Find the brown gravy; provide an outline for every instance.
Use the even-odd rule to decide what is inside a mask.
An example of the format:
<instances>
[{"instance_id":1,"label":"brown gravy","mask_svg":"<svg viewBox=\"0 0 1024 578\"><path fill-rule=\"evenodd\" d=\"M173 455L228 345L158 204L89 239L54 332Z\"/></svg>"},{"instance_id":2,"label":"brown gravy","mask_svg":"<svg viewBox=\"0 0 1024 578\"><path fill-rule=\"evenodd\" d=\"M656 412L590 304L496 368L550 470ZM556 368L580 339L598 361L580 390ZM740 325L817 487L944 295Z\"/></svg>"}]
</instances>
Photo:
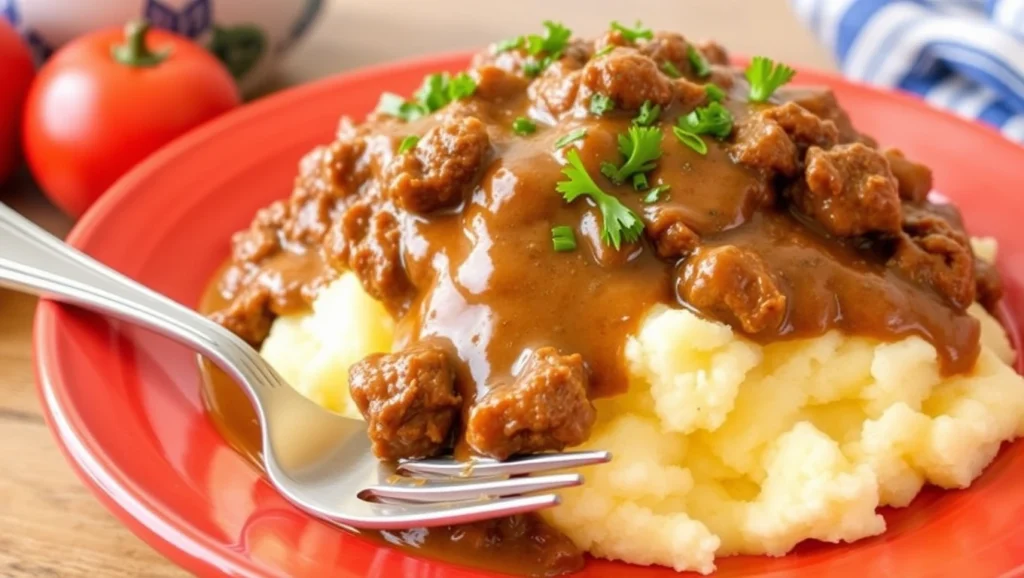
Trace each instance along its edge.
<instances>
[{"instance_id":1,"label":"brown gravy","mask_svg":"<svg viewBox=\"0 0 1024 578\"><path fill-rule=\"evenodd\" d=\"M583 567L583 555L567 538L547 525L539 516L529 514L482 523L426 529L418 528L399 531L364 531L359 534L370 540L395 547L413 554L484 570L524 576L555 576L574 572ZM199 364L203 387L202 398L215 427L229 445L255 467L262 470L262 448L259 422L250 401L232 378L206 359ZM205 291L198 309L205 314L223 308L226 302L219 291L219 275Z\"/></svg>"},{"instance_id":2,"label":"brown gravy","mask_svg":"<svg viewBox=\"0 0 1024 578\"><path fill-rule=\"evenodd\" d=\"M392 412L392 430L434 419L446 428L431 450L446 451L456 439L456 455L516 453L522 432L503 432L504 424L534 422L525 434L541 440L531 451L555 450L583 442L594 416L581 417L572 398L548 405L544 393L574 391L591 410L590 399L623 393L628 385L622 349L652 306L662 303L729 324L741 335L763 344L837 331L891 342L915 335L934 345L945 374L969 371L980 351L978 322L965 311L974 298L976 265L955 208L932 205L926 199L931 172L857 133L829 93L797 90L762 104L749 104L746 81L728 67L721 47L700 48L714 65L710 75L698 76L685 56L694 46L678 35L666 34L635 45L612 34L591 43L576 40L535 80L522 73L531 57L521 51L486 53L474 61L475 94L410 122L372 114L364 125L342 122L337 140L304 158L291 197L259 212L250 229L235 236L231 263L212 283L201 309L255 345L263 340L275 315L307 309L321 286L348 269L397 319L394 358L375 357L363 373L374 387L359 389L368 407L407 382L428 389L414 378L373 379L409 369L400 356L425 341L446 352L444 378L430 382L448 396L421 396ZM527 575L559 574L579 568L583 557L564 537L530 516L467 527L379 534L381 540L461 563ZM649 203L628 181L618 185L601 174L602 163L624 163L619 146L643 102L664 105L654 125L662 130L661 156L645 177L650 185L668 185L668 193ZM568 203L556 191L572 149L602 190L642 217L646 228L638 240L615 249L600 238L602 214L587 197ZM247 400L232 383L205 367L206 396L213 420L234 447L258 464L257 425ZM676 120L708 104L707 82L720 84L733 123L723 140L705 136L706 155L673 136ZM569 253L552 250L551 227L572 226L578 247ZM459 420L452 417L426 401L441 397L461 403ZM617 106L603 115L591 112L595 93L612 98ZM537 124L535 134L516 134L512 121L526 116ZM560 149L555 141L581 129L586 137ZM397 153L398 145L410 136L421 137L409 152ZM558 352L547 365L532 365L542 350ZM605 42L619 47L596 56ZM664 74L666 62L683 74ZM469 419L478 410L487 420Z\"/></svg>"}]
</instances>

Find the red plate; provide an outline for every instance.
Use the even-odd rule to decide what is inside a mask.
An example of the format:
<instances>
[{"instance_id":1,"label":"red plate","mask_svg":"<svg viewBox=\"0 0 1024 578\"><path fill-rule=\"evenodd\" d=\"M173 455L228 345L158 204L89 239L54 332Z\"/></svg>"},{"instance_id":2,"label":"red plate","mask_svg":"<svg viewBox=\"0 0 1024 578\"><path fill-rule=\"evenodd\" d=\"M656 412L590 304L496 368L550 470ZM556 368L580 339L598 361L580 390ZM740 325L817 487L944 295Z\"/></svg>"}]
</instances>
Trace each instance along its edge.
<instances>
[{"instance_id":1,"label":"red plate","mask_svg":"<svg viewBox=\"0 0 1024 578\"><path fill-rule=\"evenodd\" d=\"M409 556L316 521L287 504L248 463L228 448L203 414L195 357L188 351L150 333L45 301L38 309L35 326L35 351L40 393L50 425L67 456L99 498L137 534L175 562L200 575L355 577L374 576L419 576L437 578L480 576L479 572ZM299 157L316 144L329 142L342 112L361 117L375 105L381 90L409 93L428 72L463 68L467 56L454 55L377 68L332 78L267 98L229 114L180 139L143 163L108 192L71 233L69 242L120 271L185 304L195 305L204 285L228 254L230 233L246 226L258 208L289 193ZM908 508L888 513L889 530L882 536L848 545L807 544L782 559L747 557L721 560L718 576L959 576L986 577L1024 575L1024 443L1008 446L969 491L927 491ZM972 232L997 236L1010 309L1024 312L1024 225L1024 151L988 129L942 114L910 97L882 92L805 70L796 77L800 83L832 85L860 129L934 167L937 188L960 204ZM670 570L591 560L581 576L626 577L678 576ZM1017 316L1008 322L1016 334L1024 319Z\"/></svg>"}]
</instances>

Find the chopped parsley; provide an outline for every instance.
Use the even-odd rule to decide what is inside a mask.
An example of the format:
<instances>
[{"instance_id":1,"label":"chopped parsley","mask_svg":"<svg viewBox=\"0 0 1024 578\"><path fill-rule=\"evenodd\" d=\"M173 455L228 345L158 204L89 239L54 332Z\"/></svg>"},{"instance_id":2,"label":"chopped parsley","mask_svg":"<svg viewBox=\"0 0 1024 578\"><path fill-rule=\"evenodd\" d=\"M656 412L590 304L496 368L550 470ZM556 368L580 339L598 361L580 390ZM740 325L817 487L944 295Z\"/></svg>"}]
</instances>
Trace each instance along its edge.
<instances>
[{"instance_id":1,"label":"chopped parsley","mask_svg":"<svg viewBox=\"0 0 1024 578\"><path fill-rule=\"evenodd\" d=\"M522 136L528 135L534 133L537 129L536 123L525 117L517 117L512 124L512 128L515 133Z\"/></svg>"},{"instance_id":2,"label":"chopped parsley","mask_svg":"<svg viewBox=\"0 0 1024 578\"><path fill-rule=\"evenodd\" d=\"M567 133L555 141L554 145L556 150L560 149L576 141L584 138L587 133L587 129L581 127Z\"/></svg>"},{"instance_id":3,"label":"chopped parsley","mask_svg":"<svg viewBox=\"0 0 1024 578\"><path fill-rule=\"evenodd\" d=\"M661 194L666 192L670 189L670 185L666 184L662 184L651 189L648 193L643 200L646 203L653 203L658 201Z\"/></svg>"},{"instance_id":4,"label":"chopped parsley","mask_svg":"<svg viewBox=\"0 0 1024 578\"><path fill-rule=\"evenodd\" d=\"M376 109L377 112L387 114L395 117L407 122L415 120L429 113L422 105L414 101L407 101L399 95L392 93L383 93Z\"/></svg>"},{"instance_id":5,"label":"chopped parsley","mask_svg":"<svg viewBox=\"0 0 1024 578\"><path fill-rule=\"evenodd\" d=\"M643 103L637 116L633 121L637 126L650 126L658 121L661 111L660 105L654 105L648 100Z\"/></svg>"},{"instance_id":6,"label":"chopped parsley","mask_svg":"<svg viewBox=\"0 0 1024 578\"><path fill-rule=\"evenodd\" d=\"M495 45L494 50L495 54L506 52L517 49L522 48L525 42L525 36L519 36L501 41Z\"/></svg>"},{"instance_id":7,"label":"chopped parsley","mask_svg":"<svg viewBox=\"0 0 1024 578\"><path fill-rule=\"evenodd\" d=\"M563 197L565 201L570 203L582 196L587 196L597 205L602 217L600 236L605 243L619 249L623 241L627 242L635 242L643 230L644 224L638 215L620 202L617 198L605 192L598 186L587 172L576 149L570 149L566 155L568 165L561 170L568 180L558 182L556 189Z\"/></svg>"},{"instance_id":8,"label":"chopped parsley","mask_svg":"<svg viewBox=\"0 0 1024 578\"><path fill-rule=\"evenodd\" d=\"M714 83L710 83L705 85L705 92L709 100L715 102L721 102L725 99L726 95L725 91L715 84Z\"/></svg>"},{"instance_id":9,"label":"chopped parsley","mask_svg":"<svg viewBox=\"0 0 1024 578\"><path fill-rule=\"evenodd\" d=\"M749 102L766 102L777 89L791 80L796 73L794 69L782 63L777 63L766 57L756 55L744 73L750 85Z\"/></svg>"},{"instance_id":10,"label":"chopped parsley","mask_svg":"<svg viewBox=\"0 0 1024 578\"><path fill-rule=\"evenodd\" d=\"M553 62L561 58L568 45L572 33L570 29L559 23L548 20L543 22L545 29L544 35L531 34L520 38L520 42L514 48L525 47L527 53L531 55L532 59L524 63L523 68L524 74L530 77L536 77L542 72Z\"/></svg>"},{"instance_id":11,"label":"chopped parsley","mask_svg":"<svg viewBox=\"0 0 1024 578\"><path fill-rule=\"evenodd\" d=\"M673 62L667 60L662 63L661 70L667 75L672 78L680 78L682 74Z\"/></svg>"},{"instance_id":12,"label":"chopped parsley","mask_svg":"<svg viewBox=\"0 0 1024 578\"><path fill-rule=\"evenodd\" d=\"M659 128L634 126L630 127L626 133L620 133L618 137L619 152L627 159L621 167L616 167L613 163L605 162L601 164L601 173L617 184L621 184L638 173L645 173L651 170L656 166L656 162L662 155L661 145L662 133Z\"/></svg>"},{"instance_id":13,"label":"chopped parsley","mask_svg":"<svg viewBox=\"0 0 1024 578\"><path fill-rule=\"evenodd\" d=\"M634 190L640 191L645 190L649 187L649 184L646 175L643 173L635 173L632 178L632 183Z\"/></svg>"},{"instance_id":14,"label":"chopped parsley","mask_svg":"<svg viewBox=\"0 0 1024 578\"><path fill-rule=\"evenodd\" d=\"M612 52L616 47L616 46L612 44L607 44L593 55L593 58L599 58L604 56Z\"/></svg>"},{"instance_id":15,"label":"chopped parsley","mask_svg":"<svg viewBox=\"0 0 1024 578\"><path fill-rule=\"evenodd\" d=\"M425 77L423 84L416 92L413 100L407 101L400 96L392 93L383 93L376 111L394 116L405 121L411 121L441 109L452 101L467 98L473 95L477 88L477 83L467 72L461 72L453 77L447 73L435 73Z\"/></svg>"},{"instance_id":16,"label":"chopped parsley","mask_svg":"<svg viewBox=\"0 0 1024 578\"><path fill-rule=\"evenodd\" d=\"M419 141L421 137L415 135L411 135L405 137L401 142L396 153L403 154L409 151L415 147Z\"/></svg>"},{"instance_id":17,"label":"chopped parsley","mask_svg":"<svg viewBox=\"0 0 1024 578\"><path fill-rule=\"evenodd\" d=\"M612 30L618 31L622 35L625 40L635 43L638 39L644 39L649 40L653 39L653 32L649 29L643 27L641 22L637 21L634 28L630 28L623 25L616 21L612 21L611 26Z\"/></svg>"},{"instance_id":18,"label":"chopped parsley","mask_svg":"<svg viewBox=\"0 0 1024 578\"><path fill-rule=\"evenodd\" d=\"M591 113L597 116L602 116L607 112L614 108L614 101L606 95L599 93L595 93L591 98L589 108Z\"/></svg>"},{"instance_id":19,"label":"chopped parsley","mask_svg":"<svg viewBox=\"0 0 1024 578\"><path fill-rule=\"evenodd\" d=\"M729 110L718 102L712 102L704 107L699 107L687 115L679 118L677 124L689 132L698 135L709 134L721 139L728 137L732 130L733 124L733 117Z\"/></svg>"},{"instance_id":20,"label":"chopped parsley","mask_svg":"<svg viewBox=\"0 0 1024 578\"><path fill-rule=\"evenodd\" d=\"M694 45L690 44L687 48L687 57L696 75L701 78L707 78L711 73L710 65L703 55Z\"/></svg>"},{"instance_id":21,"label":"chopped parsley","mask_svg":"<svg viewBox=\"0 0 1024 578\"><path fill-rule=\"evenodd\" d=\"M673 132L680 141L701 155L706 155L708 149L706 143L697 135L687 131L687 130L678 126L673 126Z\"/></svg>"},{"instance_id":22,"label":"chopped parsley","mask_svg":"<svg viewBox=\"0 0 1024 578\"><path fill-rule=\"evenodd\" d=\"M575 250L577 246L573 229L569 226L555 226L551 229L553 248L555 252L565 252Z\"/></svg>"}]
</instances>

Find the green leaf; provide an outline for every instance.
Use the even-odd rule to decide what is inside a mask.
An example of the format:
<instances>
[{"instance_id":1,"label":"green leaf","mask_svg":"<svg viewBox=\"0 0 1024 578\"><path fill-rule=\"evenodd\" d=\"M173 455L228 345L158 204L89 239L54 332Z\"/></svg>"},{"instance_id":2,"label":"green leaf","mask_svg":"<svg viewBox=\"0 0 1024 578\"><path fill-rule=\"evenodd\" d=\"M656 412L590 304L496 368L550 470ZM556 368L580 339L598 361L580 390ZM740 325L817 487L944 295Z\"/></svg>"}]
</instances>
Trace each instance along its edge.
<instances>
[{"instance_id":1,"label":"green leaf","mask_svg":"<svg viewBox=\"0 0 1024 578\"><path fill-rule=\"evenodd\" d=\"M673 127L673 132L680 141L701 155L706 155L708 149L706 144L699 136L689 132L678 126Z\"/></svg>"},{"instance_id":2,"label":"green leaf","mask_svg":"<svg viewBox=\"0 0 1024 578\"><path fill-rule=\"evenodd\" d=\"M709 100L715 102L722 102L726 97L726 93L719 87L716 84L710 83L705 85L705 92Z\"/></svg>"},{"instance_id":3,"label":"green leaf","mask_svg":"<svg viewBox=\"0 0 1024 578\"><path fill-rule=\"evenodd\" d=\"M575 250L577 246L573 229L568 226L556 226L551 229L552 237L553 247L556 252L563 252Z\"/></svg>"},{"instance_id":4,"label":"green leaf","mask_svg":"<svg viewBox=\"0 0 1024 578\"><path fill-rule=\"evenodd\" d=\"M634 43L639 39L645 39L649 40L653 39L653 32L649 29L643 27L641 22L637 20L635 27L631 28L625 26L614 20L611 24L611 29L618 31L627 41Z\"/></svg>"},{"instance_id":5,"label":"green leaf","mask_svg":"<svg viewBox=\"0 0 1024 578\"><path fill-rule=\"evenodd\" d=\"M644 173L635 173L632 178L632 182L634 190L639 191L646 190L649 186L647 178Z\"/></svg>"},{"instance_id":6,"label":"green leaf","mask_svg":"<svg viewBox=\"0 0 1024 578\"><path fill-rule=\"evenodd\" d=\"M423 106L418 103L411 101L406 101L401 97L392 93L382 93L376 112L387 114L408 122L415 120L429 113Z\"/></svg>"},{"instance_id":7,"label":"green leaf","mask_svg":"<svg viewBox=\"0 0 1024 578\"><path fill-rule=\"evenodd\" d=\"M448 102L471 97L476 91L477 87L476 82L467 72L460 72L450 80L448 87Z\"/></svg>"},{"instance_id":8,"label":"green leaf","mask_svg":"<svg viewBox=\"0 0 1024 578\"><path fill-rule=\"evenodd\" d=\"M555 141L554 145L556 150L560 149L576 141L584 138L587 133L587 129L581 127L567 133Z\"/></svg>"},{"instance_id":9,"label":"green leaf","mask_svg":"<svg viewBox=\"0 0 1024 578\"><path fill-rule=\"evenodd\" d=\"M723 105L717 102L712 102L704 107L699 107L687 115L679 118L676 124L688 132L697 135L709 134L721 139L728 137L732 130L733 124L733 116Z\"/></svg>"},{"instance_id":10,"label":"green leaf","mask_svg":"<svg viewBox=\"0 0 1024 578\"><path fill-rule=\"evenodd\" d=\"M660 105L652 105L651 101L645 101L642 105L637 116L633 122L639 126L650 126L658 121L661 113L661 109Z\"/></svg>"},{"instance_id":11,"label":"green leaf","mask_svg":"<svg viewBox=\"0 0 1024 578\"><path fill-rule=\"evenodd\" d=\"M409 151L415 147L419 141L421 137L415 135L411 135L405 137L401 142L397 150L397 154L401 155Z\"/></svg>"},{"instance_id":12,"label":"green leaf","mask_svg":"<svg viewBox=\"0 0 1024 578\"><path fill-rule=\"evenodd\" d=\"M495 54L497 54L521 48L525 43L525 38L521 35L516 37L500 41L495 45L494 50Z\"/></svg>"},{"instance_id":13,"label":"green leaf","mask_svg":"<svg viewBox=\"0 0 1024 578\"><path fill-rule=\"evenodd\" d=\"M658 201L662 193L666 192L670 189L670 185L662 184L651 189L648 193L643 200L646 203L653 203Z\"/></svg>"},{"instance_id":14,"label":"green leaf","mask_svg":"<svg viewBox=\"0 0 1024 578\"><path fill-rule=\"evenodd\" d=\"M796 73L794 69L782 63L777 64L770 59L762 56L755 56L744 73L750 85L749 101L754 102L766 102L777 89L791 80Z\"/></svg>"},{"instance_id":15,"label":"green leaf","mask_svg":"<svg viewBox=\"0 0 1024 578\"><path fill-rule=\"evenodd\" d=\"M662 63L661 69L665 72L666 76L667 75L672 78L680 78L682 74L673 62L667 60Z\"/></svg>"},{"instance_id":16,"label":"green leaf","mask_svg":"<svg viewBox=\"0 0 1024 578\"><path fill-rule=\"evenodd\" d=\"M566 157L568 164L561 170L567 179L558 183L555 188L562 195L566 202L572 202L582 196L587 196L596 204L602 216L601 237L605 243L619 249L623 241L628 242L636 242L643 230L644 224L638 215L620 202L617 198L603 191L590 177L579 156L578 150L574 148L567 152Z\"/></svg>"},{"instance_id":17,"label":"green leaf","mask_svg":"<svg viewBox=\"0 0 1024 578\"><path fill-rule=\"evenodd\" d=\"M593 54L593 58L599 58L611 53L616 47L616 46L612 44L608 44Z\"/></svg>"},{"instance_id":18,"label":"green leaf","mask_svg":"<svg viewBox=\"0 0 1024 578\"><path fill-rule=\"evenodd\" d=\"M601 172L615 183L620 184L633 177L634 174L647 172L655 168L656 162L662 155L661 143L662 133L659 128L651 127L643 127L634 125L630 127L626 133L620 133L618 138L619 151L627 159L622 166L606 173L604 165Z\"/></svg>"},{"instance_id":19,"label":"green leaf","mask_svg":"<svg viewBox=\"0 0 1024 578\"><path fill-rule=\"evenodd\" d=\"M703 55L694 45L690 44L687 48L687 57L696 75L700 78L705 78L711 75L711 69L709 64Z\"/></svg>"},{"instance_id":20,"label":"green leaf","mask_svg":"<svg viewBox=\"0 0 1024 578\"><path fill-rule=\"evenodd\" d=\"M597 116L602 116L607 112L614 108L614 101L606 95L600 93L596 93L591 97L589 109L591 113Z\"/></svg>"},{"instance_id":21,"label":"green leaf","mask_svg":"<svg viewBox=\"0 0 1024 578\"><path fill-rule=\"evenodd\" d=\"M513 121L512 126L514 132L519 135L524 136L534 133L537 129L536 123L525 117L518 117Z\"/></svg>"}]
</instances>

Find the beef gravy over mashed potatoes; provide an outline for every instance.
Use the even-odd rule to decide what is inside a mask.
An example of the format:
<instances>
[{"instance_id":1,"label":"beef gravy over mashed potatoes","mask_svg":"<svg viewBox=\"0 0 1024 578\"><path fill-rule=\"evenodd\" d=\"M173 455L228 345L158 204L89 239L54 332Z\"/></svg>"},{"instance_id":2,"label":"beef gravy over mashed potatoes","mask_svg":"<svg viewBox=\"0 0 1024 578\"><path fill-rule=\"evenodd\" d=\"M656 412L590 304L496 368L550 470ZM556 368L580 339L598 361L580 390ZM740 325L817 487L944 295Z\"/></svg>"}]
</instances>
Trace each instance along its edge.
<instances>
[{"instance_id":1,"label":"beef gravy over mashed potatoes","mask_svg":"<svg viewBox=\"0 0 1024 578\"><path fill-rule=\"evenodd\" d=\"M614 462L588 470L586 486L563 492L563 505L543 513L459 528L387 534L389 540L489 562L511 552L521 574L552 575L579 569L583 551L601 557L710 573L717 555L784 554L804 539L850 542L885 531L878 506L906 506L926 482L950 489L966 487L994 457L1001 443L1024 433L1024 383L1010 366L1015 354L991 312L1002 296L990 241L972 246L955 207L930 201L931 171L859 133L828 90L788 88L792 69L759 57L745 70L731 68L722 46L615 23L596 41L575 40L563 26L547 22L542 32L498 43L476 57L466 72L430 75L411 99L388 95L362 125L343 118L336 139L303 158L292 196L258 212L250 228L235 235L231 262L217 280L209 314L260 350L293 386L332 411L366 419L375 454L386 460L448 453L495 457L576 447L612 450ZM250 408L221 385L208 391L214 416L231 431Z\"/></svg>"}]
</instances>

